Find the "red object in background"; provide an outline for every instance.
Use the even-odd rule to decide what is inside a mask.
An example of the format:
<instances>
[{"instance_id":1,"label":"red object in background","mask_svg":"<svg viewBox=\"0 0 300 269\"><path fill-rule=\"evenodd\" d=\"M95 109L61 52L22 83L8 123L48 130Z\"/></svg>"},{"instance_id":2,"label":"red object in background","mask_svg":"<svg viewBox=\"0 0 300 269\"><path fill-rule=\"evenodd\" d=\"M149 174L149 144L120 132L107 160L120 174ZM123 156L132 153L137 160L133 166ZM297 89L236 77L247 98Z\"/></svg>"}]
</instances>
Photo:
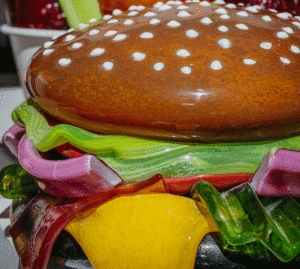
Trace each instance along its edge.
<instances>
[{"instance_id":1,"label":"red object in background","mask_svg":"<svg viewBox=\"0 0 300 269\"><path fill-rule=\"evenodd\" d=\"M9 23L13 26L28 28L47 29L64 30L69 29L63 15L58 2L54 0L5 0L6 6L7 6Z\"/></svg>"}]
</instances>

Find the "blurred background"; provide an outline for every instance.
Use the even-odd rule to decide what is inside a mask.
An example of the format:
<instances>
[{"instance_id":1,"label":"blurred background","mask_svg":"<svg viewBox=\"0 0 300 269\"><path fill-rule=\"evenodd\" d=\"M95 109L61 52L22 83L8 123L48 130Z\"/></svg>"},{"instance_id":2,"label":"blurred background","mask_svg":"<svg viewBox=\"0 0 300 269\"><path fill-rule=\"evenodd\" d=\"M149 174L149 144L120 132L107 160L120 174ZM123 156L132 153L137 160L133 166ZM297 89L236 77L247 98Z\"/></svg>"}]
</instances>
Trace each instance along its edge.
<instances>
[{"instance_id":1,"label":"blurred background","mask_svg":"<svg viewBox=\"0 0 300 269\"><path fill-rule=\"evenodd\" d=\"M10 42L8 36L0 32L0 87L15 86L19 86L19 81L13 56L11 47ZM0 0L0 25L5 24L6 22L4 5L4 1Z\"/></svg>"}]
</instances>

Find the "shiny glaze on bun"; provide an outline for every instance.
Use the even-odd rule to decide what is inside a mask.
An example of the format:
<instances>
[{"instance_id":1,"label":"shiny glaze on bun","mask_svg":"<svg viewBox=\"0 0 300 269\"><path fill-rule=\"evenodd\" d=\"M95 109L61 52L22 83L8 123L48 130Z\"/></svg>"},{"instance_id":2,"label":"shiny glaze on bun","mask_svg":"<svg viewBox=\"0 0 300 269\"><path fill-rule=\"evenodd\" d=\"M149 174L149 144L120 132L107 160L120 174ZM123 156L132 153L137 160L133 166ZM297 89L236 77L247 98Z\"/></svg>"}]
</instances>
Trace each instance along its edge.
<instances>
[{"instance_id":1,"label":"shiny glaze on bun","mask_svg":"<svg viewBox=\"0 0 300 269\"><path fill-rule=\"evenodd\" d=\"M233 4L216 5L205 2L184 5L177 1L167 4L159 3L150 8L125 11L115 10L112 15L106 15L101 22L83 26L78 30L66 34L46 43L33 58L27 72L27 85L30 93L46 112L60 120L95 132L107 134L121 134L144 137L195 142L255 141L281 138L300 134L300 21L287 13L280 13L262 10L258 7L240 7Z\"/></svg>"}]
</instances>

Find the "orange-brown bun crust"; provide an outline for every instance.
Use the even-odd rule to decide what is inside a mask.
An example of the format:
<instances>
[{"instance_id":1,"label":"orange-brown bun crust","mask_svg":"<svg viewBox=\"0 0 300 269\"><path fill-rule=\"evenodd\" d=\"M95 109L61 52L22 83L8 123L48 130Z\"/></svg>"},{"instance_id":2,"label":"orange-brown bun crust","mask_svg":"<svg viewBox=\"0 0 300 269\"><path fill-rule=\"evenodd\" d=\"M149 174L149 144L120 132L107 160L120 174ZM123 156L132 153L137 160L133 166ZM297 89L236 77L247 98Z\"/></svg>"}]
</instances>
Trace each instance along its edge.
<instances>
[{"instance_id":1,"label":"orange-brown bun crust","mask_svg":"<svg viewBox=\"0 0 300 269\"><path fill-rule=\"evenodd\" d=\"M32 96L49 114L62 121L96 132L108 134L122 134L145 137L187 141L201 141L205 142L263 140L287 137L300 133L300 21L285 13L277 14L252 7L244 9L233 5L225 5L208 7L195 4L190 6L180 5L158 5L153 8L130 11L110 17L106 15L102 23L71 32L47 43L33 58L27 73L27 85Z\"/></svg>"}]
</instances>

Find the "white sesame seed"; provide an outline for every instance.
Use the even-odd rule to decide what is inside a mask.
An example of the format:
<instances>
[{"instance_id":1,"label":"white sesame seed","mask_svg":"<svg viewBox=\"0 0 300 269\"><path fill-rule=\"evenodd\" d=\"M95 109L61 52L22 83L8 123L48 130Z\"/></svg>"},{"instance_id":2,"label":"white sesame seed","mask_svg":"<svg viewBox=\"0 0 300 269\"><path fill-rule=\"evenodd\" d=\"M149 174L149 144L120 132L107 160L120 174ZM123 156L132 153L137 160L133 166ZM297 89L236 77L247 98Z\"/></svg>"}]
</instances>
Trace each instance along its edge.
<instances>
[{"instance_id":1,"label":"white sesame seed","mask_svg":"<svg viewBox=\"0 0 300 269\"><path fill-rule=\"evenodd\" d=\"M116 23L119 21L116 19L112 19L106 22L109 24Z\"/></svg>"},{"instance_id":2,"label":"white sesame seed","mask_svg":"<svg viewBox=\"0 0 300 269\"><path fill-rule=\"evenodd\" d=\"M200 6L206 7L210 6L210 3L207 1L202 1L201 3L200 1Z\"/></svg>"},{"instance_id":3,"label":"white sesame seed","mask_svg":"<svg viewBox=\"0 0 300 269\"><path fill-rule=\"evenodd\" d=\"M230 3L225 6L225 7L230 9L234 9L238 7L234 4Z\"/></svg>"},{"instance_id":4,"label":"white sesame seed","mask_svg":"<svg viewBox=\"0 0 300 269\"><path fill-rule=\"evenodd\" d=\"M153 20L149 21L149 25L150 24L154 25L160 23L160 20L156 19L151 19Z\"/></svg>"},{"instance_id":5,"label":"white sesame seed","mask_svg":"<svg viewBox=\"0 0 300 269\"><path fill-rule=\"evenodd\" d=\"M215 70L219 70L222 69L222 65L220 61L216 60L212 62L210 66L211 68L211 69Z\"/></svg>"},{"instance_id":6,"label":"white sesame seed","mask_svg":"<svg viewBox=\"0 0 300 269\"><path fill-rule=\"evenodd\" d=\"M128 13L127 16L135 16L139 13L136 11L132 11Z\"/></svg>"},{"instance_id":7,"label":"white sesame seed","mask_svg":"<svg viewBox=\"0 0 300 269\"><path fill-rule=\"evenodd\" d=\"M243 60L244 64L249 65L253 65L257 62L255 60L249 59L245 59Z\"/></svg>"},{"instance_id":8,"label":"white sesame seed","mask_svg":"<svg viewBox=\"0 0 300 269\"><path fill-rule=\"evenodd\" d=\"M278 13L278 11L274 9L269 9L267 10L274 13Z\"/></svg>"},{"instance_id":9,"label":"white sesame seed","mask_svg":"<svg viewBox=\"0 0 300 269\"><path fill-rule=\"evenodd\" d=\"M128 9L130 11L137 10L137 6L135 5L130 6Z\"/></svg>"},{"instance_id":10,"label":"white sesame seed","mask_svg":"<svg viewBox=\"0 0 300 269\"><path fill-rule=\"evenodd\" d=\"M136 61L141 61L145 59L146 55L142 53L138 52L136 52L132 54L133 59Z\"/></svg>"},{"instance_id":11,"label":"white sesame seed","mask_svg":"<svg viewBox=\"0 0 300 269\"><path fill-rule=\"evenodd\" d=\"M52 41L48 41L44 43L44 48L48 48L54 44L54 42Z\"/></svg>"},{"instance_id":12,"label":"white sesame seed","mask_svg":"<svg viewBox=\"0 0 300 269\"><path fill-rule=\"evenodd\" d=\"M88 27L89 25L90 24L86 24L82 23L78 25L79 27L79 29L83 29Z\"/></svg>"},{"instance_id":13,"label":"white sesame seed","mask_svg":"<svg viewBox=\"0 0 300 269\"><path fill-rule=\"evenodd\" d=\"M113 63L111 62L105 62L104 64L103 62L102 68L105 70L111 70L113 67Z\"/></svg>"},{"instance_id":14,"label":"white sesame seed","mask_svg":"<svg viewBox=\"0 0 300 269\"><path fill-rule=\"evenodd\" d=\"M300 21L300 16L294 16L294 18Z\"/></svg>"},{"instance_id":15,"label":"white sesame seed","mask_svg":"<svg viewBox=\"0 0 300 269\"><path fill-rule=\"evenodd\" d=\"M158 2L152 6L155 8L159 8L165 4L162 2Z\"/></svg>"},{"instance_id":16,"label":"white sesame seed","mask_svg":"<svg viewBox=\"0 0 300 269\"><path fill-rule=\"evenodd\" d=\"M289 37L288 33L287 33L283 31L279 32L278 31L277 36L278 38L285 39Z\"/></svg>"},{"instance_id":17,"label":"white sesame seed","mask_svg":"<svg viewBox=\"0 0 300 269\"><path fill-rule=\"evenodd\" d=\"M124 21L124 25L131 25L135 22L133 20L129 19L128 19Z\"/></svg>"},{"instance_id":18,"label":"white sesame seed","mask_svg":"<svg viewBox=\"0 0 300 269\"><path fill-rule=\"evenodd\" d=\"M223 8L219 8L215 10L216 13L221 14L226 14L229 12L225 11L227 10Z\"/></svg>"},{"instance_id":19,"label":"white sesame seed","mask_svg":"<svg viewBox=\"0 0 300 269\"><path fill-rule=\"evenodd\" d=\"M121 10L117 9L113 10L112 14L115 16L117 16L123 13Z\"/></svg>"},{"instance_id":20,"label":"white sesame seed","mask_svg":"<svg viewBox=\"0 0 300 269\"><path fill-rule=\"evenodd\" d=\"M106 36L112 36L116 34L118 32L114 30L110 30L108 31L103 35Z\"/></svg>"},{"instance_id":21,"label":"white sesame seed","mask_svg":"<svg viewBox=\"0 0 300 269\"><path fill-rule=\"evenodd\" d=\"M164 64L160 62L161 63L158 63L154 64L153 68L157 71L161 71L164 67Z\"/></svg>"},{"instance_id":22,"label":"white sesame seed","mask_svg":"<svg viewBox=\"0 0 300 269\"><path fill-rule=\"evenodd\" d=\"M183 3L180 1L169 1L165 4L181 5Z\"/></svg>"},{"instance_id":23,"label":"white sesame seed","mask_svg":"<svg viewBox=\"0 0 300 269\"><path fill-rule=\"evenodd\" d=\"M212 20L210 18L206 17L203 18L199 21L204 24L208 24L207 25L212 23Z\"/></svg>"},{"instance_id":24,"label":"white sesame seed","mask_svg":"<svg viewBox=\"0 0 300 269\"><path fill-rule=\"evenodd\" d=\"M65 37L65 41L70 41L76 38L76 36L74 35L70 35L72 34L68 35Z\"/></svg>"},{"instance_id":25,"label":"white sesame seed","mask_svg":"<svg viewBox=\"0 0 300 269\"><path fill-rule=\"evenodd\" d=\"M192 30L187 30L186 33L187 36L191 38L195 38L195 37L199 36L199 33L194 30L190 29Z\"/></svg>"},{"instance_id":26,"label":"white sesame seed","mask_svg":"<svg viewBox=\"0 0 300 269\"><path fill-rule=\"evenodd\" d=\"M140 4L137 8L138 11L141 11L145 9L145 6L141 5Z\"/></svg>"},{"instance_id":27,"label":"white sesame seed","mask_svg":"<svg viewBox=\"0 0 300 269\"><path fill-rule=\"evenodd\" d=\"M173 20L168 23L166 24L170 27L175 27L173 28L178 27L181 25L179 22L178 22L174 20Z\"/></svg>"},{"instance_id":28,"label":"white sesame seed","mask_svg":"<svg viewBox=\"0 0 300 269\"><path fill-rule=\"evenodd\" d=\"M158 10L163 11L168 10L173 8L169 5L164 5L160 7L159 6Z\"/></svg>"},{"instance_id":29,"label":"white sesame seed","mask_svg":"<svg viewBox=\"0 0 300 269\"><path fill-rule=\"evenodd\" d=\"M264 42L260 44L260 47L264 49L271 49L272 47L272 43L268 42Z\"/></svg>"},{"instance_id":30,"label":"white sesame seed","mask_svg":"<svg viewBox=\"0 0 300 269\"><path fill-rule=\"evenodd\" d=\"M181 49L176 52L177 56L185 58L186 57L190 56L191 55L190 52L184 49Z\"/></svg>"},{"instance_id":31,"label":"white sesame seed","mask_svg":"<svg viewBox=\"0 0 300 269\"><path fill-rule=\"evenodd\" d=\"M221 39L222 40L218 40L217 44L218 43L222 48L227 49L231 47L231 42L227 39Z\"/></svg>"},{"instance_id":32,"label":"white sesame seed","mask_svg":"<svg viewBox=\"0 0 300 269\"><path fill-rule=\"evenodd\" d=\"M265 21L269 22L273 20L272 19L270 16L266 15L261 17L264 21Z\"/></svg>"},{"instance_id":33,"label":"white sesame seed","mask_svg":"<svg viewBox=\"0 0 300 269\"><path fill-rule=\"evenodd\" d=\"M300 28L300 22L297 22L293 21L292 24L297 27Z\"/></svg>"},{"instance_id":34,"label":"white sesame seed","mask_svg":"<svg viewBox=\"0 0 300 269\"><path fill-rule=\"evenodd\" d=\"M120 34L116 35L113 39L115 41L119 41L123 40L128 36L125 34Z\"/></svg>"},{"instance_id":35,"label":"white sesame seed","mask_svg":"<svg viewBox=\"0 0 300 269\"><path fill-rule=\"evenodd\" d=\"M63 35L64 35L64 33L62 34L53 36L52 39L53 40L55 40L59 37Z\"/></svg>"},{"instance_id":36,"label":"white sesame seed","mask_svg":"<svg viewBox=\"0 0 300 269\"><path fill-rule=\"evenodd\" d=\"M152 12L148 12L143 15L146 17L152 17L158 15L156 13Z\"/></svg>"},{"instance_id":37,"label":"white sesame seed","mask_svg":"<svg viewBox=\"0 0 300 269\"><path fill-rule=\"evenodd\" d=\"M107 14L108 15L104 15L102 19L104 20L108 20L112 18L112 16Z\"/></svg>"},{"instance_id":38,"label":"white sesame seed","mask_svg":"<svg viewBox=\"0 0 300 269\"><path fill-rule=\"evenodd\" d=\"M96 22L98 20L94 18L90 19L89 22L90 24Z\"/></svg>"},{"instance_id":39,"label":"white sesame seed","mask_svg":"<svg viewBox=\"0 0 300 269\"><path fill-rule=\"evenodd\" d=\"M72 44L71 48L72 46L72 49L77 49L81 47L82 47L83 44L78 42L77 41L76 43Z\"/></svg>"},{"instance_id":40,"label":"white sesame seed","mask_svg":"<svg viewBox=\"0 0 300 269\"><path fill-rule=\"evenodd\" d=\"M300 48L294 45L292 45L291 48L290 48L293 53L299 54L300 52Z\"/></svg>"},{"instance_id":41,"label":"white sesame seed","mask_svg":"<svg viewBox=\"0 0 300 269\"><path fill-rule=\"evenodd\" d=\"M181 11L176 15L179 17L188 17L192 15L186 11Z\"/></svg>"},{"instance_id":42,"label":"white sesame seed","mask_svg":"<svg viewBox=\"0 0 300 269\"><path fill-rule=\"evenodd\" d=\"M255 7L251 6L247 7L244 9L246 10L253 13L258 13L259 12Z\"/></svg>"},{"instance_id":43,"label":"white sesame seed","mask_svg":"<svg viewBox=\"0 0 300 269\"><path fill-rule=\"evenodd\" d=\"M187 66L181 68L181 72L185 74L191 74L191 68L189 67L185 67Z\"/></svg>"},{"instance_id":44,"label":"white sesame seed","mask_svg":"<svg viewBox=\"0 0 300 269\"><path fill-rule=\"evenodd\" d=\"M290 60L284 57L280 57L280 60L285 64L289 64L292 62Z\"/></svg>"},{"instance_id":45,"label":"white sesame seed","mask_svg":"<svg viewBox=\"0 0 300 269\"><path fill-rule=\"evenodd\" d=\"M184 5L181 5L176 8L179 10L189 9L189 7Z\"/></svg>"},{"instance_id":46,"label":"white sesame seed","mask_svg":"<svg viewBox=\"0 0 300 269\"><path fill-rule=\"evenodd\" d=\"M71 60L67 58L61 58L58 62L59 65L62 66L66 66L71 63Z\"/></svg>"},{"instance_id":47,"label":"white sesame seed","mask_svg":"<svg viewBox=\"0 0 300 269\"><path fill-rule=\"evenodd\" d=\"M46 56L51 54L54 50L52 49L47 49L43 52L43 56L44 54Z\"/></svg>"},{"instance_id":48,"label":"white sesame seed","mask_svg":"<svg viewBox=\"0 0 300 269\"><path fill-rule=\"evenodd\" d=\"M218 30L222 32L226 32L230 29L228 27L224 26L220 26L219 25Z\"/></svg>"},{"instance_id":49,"label":"white sesame seed","mask_svg":"<svg viewBox=\"0 0 300 269\"><path fill-rule=\"evenodd\" d=\"M294 34L294 30L290 27L283 27L282 29L286 32L290 34Z\"/></svg>"},{"instance_id":50,"label":"white sesame seed","mask_svg":"<svg viewBox=\"0 0 300 269\"><path fill-rule=\"evenodd\" d=\"M236 27L242 30L248 30L249 29L247 25L243 24L236 24Z\"/></svg>"},{"instance_id":51,"label":"white sesame seed","mask_svg":"<svg viewBox=\"0 0 300 269\"><path fill-rule=\"evenodd\" d=\"M281 13L279 13L275 15L282 19L286 20L290 18L291 17L293 16L289 13L285 12Z\"/></svg>"},{"instance_id":52,"label":"white sesame seed","mask_svg":"<svg viewBox=\"0 0 300 269\"><path fill-rule=\"evenodd\" d=\"M73 32L75 29L73 28L71 28L67 30L67 33Z\"/></svg>"},{"instance_id":53,"label":"white sesame seed","mask_svg":"<svg viewBox=\"0 0 300 269\"><path fill-rule=\"evenodd\" d=\"M220 5L221 4L225 4L225 1L221 0L218 0L214 1L214 3Z\"/></svg>"},{"instance_id":54,"label":"white sesame seed","mask_svg":"<svg viewBox=\"0 0 300 269\"><path fill-rule=\"evenodd\" d=\"M230 16L226 14L224 14L219 17L222 19L230 19Z\"/></svg>"},{"instance_id":55,"label":"white sesame seed","mask_svg":"<svg viewBox=\"0 0 300 269\"><path fill-rule=\"evenodd\" d=\"M90 54L90 56L97 56L102 55L105 51L105 49L101 48L95 48Z\"/></svg>"},{"instance_id":56,"label":"white sesame seed","mask_svg":"<svg viewBox=\"0 0 300 269\"><path fill-rule=\"evenodd\" d=\"M248 17L249 16L247 12L245 11L242 11L238 12L235 14L241 17Z\"/></svg>"},{"instance_id":57,"label":"white sesame seed","mask_svg":"<svg viewBox=\"0 0 300 269\"><path fill-rule=\"evenodd\" d=\"M148 39L153 38L154 35L150 32L145 32L141 34L140 37L141 38Z\"/></svg>"},{"instance_id":58,"label":"white sesame seed","mask_svg":"<svg viewBox=\"0 0 300 269\"><path fill-rule=\"evenodd\" d=\"M95 29L92 29L89 33L89 35L92 35L90 36L98 34L100 31Z\"/></svg>"},{"instance_id":59,"label":"white sesame seed","mask_svg":"<svg viewBox=\"0 0 300 269\"><path fill-rule=\"evenodd\" d=\"M244 6L244 3L240 3L237 5L241 6Z\"/></svg>"}]
</instances>

